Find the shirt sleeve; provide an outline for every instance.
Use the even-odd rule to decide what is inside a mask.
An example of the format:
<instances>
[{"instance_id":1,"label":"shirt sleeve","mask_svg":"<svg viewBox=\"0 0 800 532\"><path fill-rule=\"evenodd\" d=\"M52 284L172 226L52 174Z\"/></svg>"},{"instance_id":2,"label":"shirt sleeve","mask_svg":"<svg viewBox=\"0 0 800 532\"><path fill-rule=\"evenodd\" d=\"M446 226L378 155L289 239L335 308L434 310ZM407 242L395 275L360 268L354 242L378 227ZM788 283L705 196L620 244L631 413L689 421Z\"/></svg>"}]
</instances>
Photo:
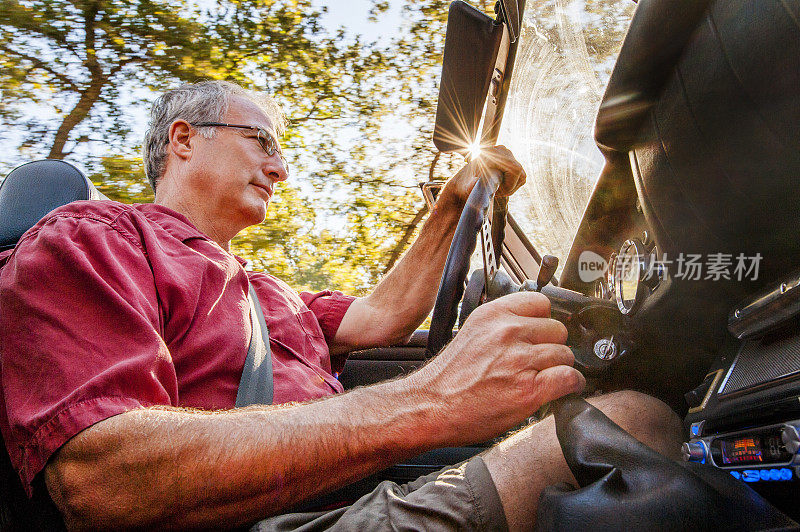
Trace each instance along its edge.
<instances>
[{"instance_id":1,"label":"shirt sleeve","mask_svg":"<svg viewBox=\"0 0 800 532\"><path fill-rule=\"evenodd\" d=\"M328 346L332 346L337 331L348 309L356 298L337 291L327 290L315 293L304 292L299 295L304 303L315 315L319 323ZM331 354L331 367L333 372L339 374L342 370L346 360L347 354L337 355Z\"/></svg>"},{"instance_id":2,"label":"shirt sleeve","mask_svg":"<svg viewBox=\"0 0 800 532\"><path fill-rule=\"evenodd\" d=\"M155 405L177 404L177 381L170 354L159 333L161 319L154 282L145 251L136 238L108 221L71 215L52 217L25 236L0 272L0 351L1 357L0 424L10 457L26 489L31 495L31 483L53 453L76 434L95 423L132 409Z\"/></svg>"}]
</instances>

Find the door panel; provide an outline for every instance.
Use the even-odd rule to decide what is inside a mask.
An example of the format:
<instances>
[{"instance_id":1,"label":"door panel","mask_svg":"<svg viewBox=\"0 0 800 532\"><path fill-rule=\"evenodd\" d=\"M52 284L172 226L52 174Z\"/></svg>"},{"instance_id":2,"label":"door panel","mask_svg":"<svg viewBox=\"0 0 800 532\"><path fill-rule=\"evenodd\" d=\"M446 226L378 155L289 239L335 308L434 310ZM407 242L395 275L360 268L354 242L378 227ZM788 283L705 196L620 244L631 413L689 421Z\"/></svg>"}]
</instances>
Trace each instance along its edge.
<instances>
[{"instance_id":1,"label":"door panel","mask_svg":"<svg viewBox=\"0 0 800 532\"><path fill-rule=\"evenodd\" d=\"M427 330L420 330L415 332L409 342L400 346L370 349L351 353L339 378L345 389L373 384L407 374L425 364L425 349L427 342Z\"/></svg>"}]
</instances>

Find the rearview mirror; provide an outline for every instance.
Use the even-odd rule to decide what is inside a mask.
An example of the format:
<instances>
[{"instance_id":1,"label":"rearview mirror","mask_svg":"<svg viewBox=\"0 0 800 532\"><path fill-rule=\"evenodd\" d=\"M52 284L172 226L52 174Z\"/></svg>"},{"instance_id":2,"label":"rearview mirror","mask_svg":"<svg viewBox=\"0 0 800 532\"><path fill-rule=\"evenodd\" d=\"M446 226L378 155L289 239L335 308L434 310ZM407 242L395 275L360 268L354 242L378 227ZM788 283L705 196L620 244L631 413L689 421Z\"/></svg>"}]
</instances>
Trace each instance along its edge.
<instances>
[{"instance_id":1,"label":"rearview mirror","mask_svg":"<svg viewBox=\"0 0 800 532\"><path fill-rule=\"evenodd\" d=\"M447 27L441 80L433 139L435 146L442 152L464 152L476 141L485 104L503 34L503 25L461 0L457 0L450 4Z\"/></svg>"}]
</instances>

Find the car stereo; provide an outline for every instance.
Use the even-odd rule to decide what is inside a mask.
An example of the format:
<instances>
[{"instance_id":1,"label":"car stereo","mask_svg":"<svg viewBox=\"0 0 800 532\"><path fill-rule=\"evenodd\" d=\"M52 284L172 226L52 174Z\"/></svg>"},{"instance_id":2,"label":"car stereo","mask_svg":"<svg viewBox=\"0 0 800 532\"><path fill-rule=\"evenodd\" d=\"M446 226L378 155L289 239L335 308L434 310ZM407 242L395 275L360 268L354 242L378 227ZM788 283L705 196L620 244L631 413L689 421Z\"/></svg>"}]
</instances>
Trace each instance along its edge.
<instances>
[{"instance_id":1,"label":"car stereo","mask_svg":"<svg viewBox=\"0 0 800 532\"><path fill-rule=\"evenodd\" d=\"M683 445L684 460L706 463L731 472L733 476L747 482L768 481L791 481L800 478L800 459L797 452L800 447L800 437L798 431L800 419L792 422L692 439Z\"/></svg>"},{"instance_id":2,"label":"car stereo","mask_svg":"<svg viewBox=\"0 0 800 532\"><path fill-rule=\"evenodd\" d=\"M690 439L683 447L684 459L708 464L721 469L746 482L797 482L800 478L800 362L800 278L795 274L755 295L731 311L728 326L731 335L702 384L685 396L690 408L686 418Z\"/></svg>"}]
</instances>

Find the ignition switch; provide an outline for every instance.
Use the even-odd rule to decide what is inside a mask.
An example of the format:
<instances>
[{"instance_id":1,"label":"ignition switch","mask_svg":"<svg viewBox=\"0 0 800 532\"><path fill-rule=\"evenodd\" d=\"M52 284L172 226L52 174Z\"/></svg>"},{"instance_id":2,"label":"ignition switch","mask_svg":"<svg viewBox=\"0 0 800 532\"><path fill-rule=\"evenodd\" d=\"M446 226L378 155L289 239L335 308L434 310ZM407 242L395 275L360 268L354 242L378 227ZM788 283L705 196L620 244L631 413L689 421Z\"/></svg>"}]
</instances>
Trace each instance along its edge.
<instances>
[{"instance_id":1,"label":"ignition switch","mask_svg":"<svg viewBox=\"0 0 800 532\"><path fill-rule=\"evenodd\" d=\"M610 338L604 338L597 341L594 345L594 353L599 359L607 361L612 360L617 356L617 348L613 336Z\"/></svg>"}]
</instances>

